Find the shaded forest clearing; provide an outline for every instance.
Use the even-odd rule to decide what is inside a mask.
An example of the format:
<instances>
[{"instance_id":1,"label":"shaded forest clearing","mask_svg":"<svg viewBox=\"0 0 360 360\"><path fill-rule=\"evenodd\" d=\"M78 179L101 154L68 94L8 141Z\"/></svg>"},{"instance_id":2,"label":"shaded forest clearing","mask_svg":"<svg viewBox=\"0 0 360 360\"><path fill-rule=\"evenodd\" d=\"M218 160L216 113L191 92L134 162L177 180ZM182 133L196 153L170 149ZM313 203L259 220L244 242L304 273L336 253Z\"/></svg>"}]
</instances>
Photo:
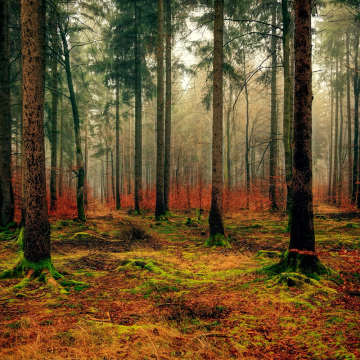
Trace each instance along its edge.
<instances>
[{"instance_id":1,"label":"shaded forest clearing","mask_svg":"<svg viewBox=\"0 0 360 360\"><path fill-rule=\"evenodd\" d=\"M63 281L64 288L52 289L36 280L24 288L8 290L20 279L0 280L0 354L2 359L212 359L360 359L360 265L360 221L354 214L318 215L315 220L317 247L321 261L340 273L345 283L324 278L319 283L316 278L297 276L270 278L256 271L279 260L278 256L288 248L289 235L284 233L286 218L279 215L237 213L225 218L225 225L232 248L217 247L209 248L204 246L208 233L207 213L198 221L195 212L190 219L187 215L174 213L162 222L155 221L151 213L135 217L124 212L105 212L90 215L85 224L69 220L52 220L51 242L53 264L65 277L79 282L75 287ZM0 271L14 265L20 248L15 244L16 232L9 230L0 233ZM68 295L60 293L66 288Z\"/></svg>"}]
</instances>

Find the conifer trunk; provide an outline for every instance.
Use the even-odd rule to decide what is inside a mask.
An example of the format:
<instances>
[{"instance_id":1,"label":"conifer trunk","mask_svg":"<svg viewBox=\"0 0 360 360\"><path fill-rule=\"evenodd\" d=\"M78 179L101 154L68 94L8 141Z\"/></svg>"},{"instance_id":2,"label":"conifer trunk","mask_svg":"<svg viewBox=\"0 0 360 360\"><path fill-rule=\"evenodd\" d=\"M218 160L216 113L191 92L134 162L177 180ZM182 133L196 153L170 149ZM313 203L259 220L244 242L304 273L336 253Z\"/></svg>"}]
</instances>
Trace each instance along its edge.
<instances>
[{"instance_id":1,"label":"conifer trunk","mask_svg":"<svg viewBox=\"0 0 360 360\"><path fill-rule=\"evenodd\" d=\"M272 5L272 30L271 47L272 59L271 82L271 114L270 155L270 177L269 196L271 204L271 208L273 211L278 209L276 197L277 169L276 170L277 162L277 110L277 101L276 97L277 79L276 80L277 72L277 57L276 48L277 44L276 31L276 5Z\"/></svg>"},{"instance_id":2,"label":"conifer trunk","mask_svg":"<svg viewBox=\"0 0 360 360\"><path fill-rule=\"evenodd\" d=\"M24 178L25 202L25 223L23 245L25 259L29 262L34 263L50 258L50 229L48 217L46 190L45 161L44 132L43 112L44 108L45 53L45 0L21 0L22 65L23 83L23 104L24 150L23 154L25 170Z\"/></svg>"},{"instance_id":3,"label":"conifer trunk","mask_svg":"<svg viewBox=\"0 0 360 360\"><path fill-rule=\"evenodd\" d=\"M333 72L332 63L331 61L330 68L330 109L331 113L330 115L331 119L330 130L330 138L329 159L329 172L328 193L328 198L330 204L332 200L332 180L333 172L332 174L333 164L333 129L334 123L333 110L334 106L333 85Z\"/></svg>"},{"instance_id":4,"label":"conifer trunk","mask_svg":"<svg viewBox=\"0 0 360 360\"><path fill-rule=\"evenodd\" d=\"M352 180L352 192L351 203L356 205L358 194L358 183L357 185L358 177L358 171L359 149L359 139L358 135L359 129L359 84L358 65L359 43L359 32L356 36L355 41L354 72L353 84L354 88L354 142L353 147L354 145L353 167Z\"/></svg>"},{"instance_id":5,"label":"conifer trunk","mask_svg":"<svg viewBox=\"0 0 360 360\"><path fill-rule=\"evenodd\" d=\"M227 112L226 123L226 185L228 190L230 189L231 185L231 159L230 155L231 151L231 133L230 128L232 107L233 87L231 82L230 81L229 88L229 99Z\"/></svg>"},{"instance_id":6,"label":"conifer trunk","mask_svg":"<svg viewBox=\"0 0 360 360\"><path fill-rule=\"evenodd\" d=\"M78 219L81 221L86 221L84 205L84 184L85 174L83 158L81 145L80 128L80 122L79 115L76 98L74 90L71 70L70 63L70 59L68 45L65 33L61 23L59 27L63 45L63 51L65 63L65 67L72 108L73 116L76 149L77 181L77 193L76 191L77 205Z\"/></svg>"},{"instance_id":7,"label":"conifer trunk","mask_svg":"<svg viewBox=\"0 0 360 360\"><path fill-rule=\"evenodd\" d=\"M352 136L351 117L351 104L350 81L350 45L349 36L347 33L346 40L346 81L347 89L346 87L347 95L347 139L348 147L347 145L348 169L348 190L351 197L352 191L352 149L351 140Z\"/></svg>"},{"instance_id":8,"label":"conifer trunk","mask_svg":"<svg viewBox=\"0 0 360 360\"><path fill-rule=\"evenodd\" d=\"M339 136L339 92L337 84L339 80L338 71L338 59L336 59L335 72L336 85L335 90L335 125L334 148L334 162L333 169L332 192L332 204L336 205L337 203L339 174L338 172L339 164L338 152Z\"/></svg>"},{"instance_id":9,"label":"conifer trunk","mask_svg":"<svg viewBox=\"0 0 360 360\"><path fill-rule=\"evenodd\" d=\"M249 128L250 124L249 125L250 120L249 115L249 101L247 84L246 75L246 63L245 52L244 55L244 64L243 62L245 83L244 87L245 89L246 112L246 120L245 141L245 160L246 182L246 209L249 210L250 204L250 170L250 159L249 161L250 152Z\"/></svg>"},{"instance_id":10,"label":"conifer trunk","mask_svg":"<svg viewBox=\"0 0 360 360\"><path fill-rule=\"evenodd\" d=\"M120 113L120 108L119 110L120 104L119 97L120 89L119 78L119 74L117 74L116 77L116 105L115 103L116 109L116 151L115 158L116 164L115 168L116 176L115 174L116 180L115 190L116 198L116 208L117 210L121 208L120 185Z\"/></svg>"},{"instance_id":11,"label":"conifer trunk","mask_svg":"<svg viewBox=\"0 0 360 360\"><path fill-rule=\"evenodd\" d=\"M171 54L172 40L171 8L171 0L166 0L166 67L166 97L165 101L166 105L165 116L165 143L164 166L164 199L165 211L169 211L170 181L171 155L171 123L172 101L172 80L171 76L172 72L172 58Z\"/></svg>"},{"instance_id":12,"label":"conifer trunk","mask_svg":"<svg viewBox=\"0 0 360 360\"><path fill-rule=\"evenodd\" d=\"M312 101L312 75L311 52L311 0L295 0L295 85L294 108L294 131L293 154L293 200L291 232L289 250L304 250L315 252L315 240L313 220L312 168L312 150L311 146L312 130L312 113L311 109Z\"/></svg>"},{"instance_id":13,"label":"conifer trunk","mask_svg":"<svg viewBox=\"0 0 360 360\"><path fill-rule=\"evenodd\" d=\"M291 224L292 208L292 160L291 137L291 133L290 102L291 85L290 70L290 20L288 8L288 0L282 0L283 29L283 49L284 83L284 99L283 122L283 138L285 158L285 175L287 191L287 202L286 206L289 216L289 225Z\"/></svg>"},{"instance_id":14,"label":"conifer trunk","mask_svg":"<svg viewBox=\"0 0 360 360\"><path fill-rule=\"evenodd\" d=\"M213 70L213 119L212 142L212 180L211 205L209 217L210 232L210 236L214 236L218 234L224 235L224 229L222 216L223 204L223 166L222 162L223 142L223 71L223 20L224 0L215 0L214 7L215 7L214 28L214 47Z\"/></svg>"},{"instance_id":15,"label":"conifer trunk","mask_svg":"<svg viewBox=\"0 0 360 360\"><path fill-rule=\"evenodd\" d=\"M60 153L59 160L59 197L61 198L63 195L63 185L64 179L63 154L63 131L64 127L63 108L63 96L61 96L60 99L60 121L59 142L59 155Z\"/></svg>"},{"instance_id":16,"label":"conifer trunk","mask_svg":"<svg viewBox=\"0 0 360 360\"><path fill-rule=\"evenodd\" d=\"M163 4L163 0L158 0L157 3L157 55L157 127L156 138L157 144L156 167L156 200L155 217L159 218L165 214L164 195L164 80L164 49L163 36L164 30L163 21L164 15Z\"/></svg>"},{"instance_id":17,"label":"conifer trunk","mask_svg":"<svg viewBox=\"0 0 360 360\"><path fill-rule=\"evenodd\" d=\"M9 37L8 32L9 4L9 0L0 0L0 100L1 98L0 105L0 226L4 227L13 221L14 213L14 206L13 193L11 181L11 119L10 82L10 65L8 41Z\"/></svg>"},{"instance_id":18,"label":"conifer trunk","mask_svg":"<svg viewBox=\"0 0 360 360\"><path fill-rule=\"evenodd\" d=\"M51 163L50 186L50 210L54 211L57 207L57 131L58 93L57 89L58 85L58 73L57 60L54 56L51 60L52 84L52 100L51 123ZM51 16L51 45L54 51L58 52L58 40L57 29L56 12L52 7Z\"/></svg>"},{"instance_id":19,"label":"conifer trunk","mask_svg":"<svg viewBox=\"0 0 360 360\"><path fill-rule=\"evenodd\" d=\"M141 14L140 8L137 7L137 4L135 0L135 42L134 46L135 58L135 162L134 167L135 171L134 182L134 202L135 212L140 213L140 207L142 184L142 102L141 98L142 88L142 63L141 44L139 39L138 28L138 18L140 18Z\"/></svg>"},{"instance_id":20,"label":"conifer trunk","mask_svg":"<svg viewBox=\"0 0 360 360\"><path fill-rule=\"evenodd\" d=\"M84 166L85 170L84 187L84 205L87 206L88 200L88 183L89 179L88 164L89 155L88 146L88 138L89 118L89 107L87 104L86 108L85 121L85 136L84 143L85 141L84 155L85 159Z\"/></svg>"}]
</instances>

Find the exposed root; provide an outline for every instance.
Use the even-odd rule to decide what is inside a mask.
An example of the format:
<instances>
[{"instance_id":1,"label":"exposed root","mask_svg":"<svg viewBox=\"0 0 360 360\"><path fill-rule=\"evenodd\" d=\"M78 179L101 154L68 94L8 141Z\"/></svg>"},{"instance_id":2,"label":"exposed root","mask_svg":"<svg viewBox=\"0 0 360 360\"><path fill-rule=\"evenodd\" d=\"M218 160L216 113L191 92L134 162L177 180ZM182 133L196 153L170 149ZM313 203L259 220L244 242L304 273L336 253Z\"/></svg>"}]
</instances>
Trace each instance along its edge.
<instances>
[{"instance_id":1,"label":"exposed root","mask_svg":"<svg viewBox=\"0 0 360 360\"><path fill-rule=\"evenodd\" d=\"M9 290L18 290L24 288L30 283L34 281L42 282L48 285L50 288L55 289L62 294L68 294L69 292L65 287L73 285L84 285L86 284L71 280L66 280L63 275L57 272L50 259L43 259L36 263L31 263L22 257L14 267L1 273L0 274L0 279L22 278L20 282L8 289Z\"/></svg>"}]
</instances>

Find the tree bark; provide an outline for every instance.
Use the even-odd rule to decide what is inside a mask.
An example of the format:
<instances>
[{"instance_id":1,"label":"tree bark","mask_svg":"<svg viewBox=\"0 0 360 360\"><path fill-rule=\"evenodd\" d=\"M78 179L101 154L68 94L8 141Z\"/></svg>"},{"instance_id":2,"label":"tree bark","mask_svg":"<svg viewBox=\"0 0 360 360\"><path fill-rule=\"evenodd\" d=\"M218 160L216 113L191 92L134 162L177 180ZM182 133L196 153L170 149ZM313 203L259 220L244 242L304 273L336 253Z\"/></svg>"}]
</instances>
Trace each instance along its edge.
<instances>
[{"instance_id":1,"label":"tree bark","mask_svg":"<svg viewBox=\"0 0 360 360\"><path fill-rule=\"evenodd\" d=\"M115 158L116 164L115 169L116 167L116 184L115 188L116 200L116 208L117 210L121 208L120 184L120 114L119 116L120 110L120 105L119 96L120 94L119 75L117 72L116 79L116 133L116 154Z\"/></svg>"},{"instance_id":2,"label":"tree bark","mask_svg":"<svg viewBox=\"0 0 360 360\"><path fill-rule=\"evenodd\" d=\"M358 136L359 128L359 85L358 64L359 42L359 32L358 32L355 39L354 73L353 81L354 91L354 154L353 158L352 189L352 194L351 203L356 205L358 194L358 183L357 185L358 177L358 171L359 149L359 140Z\"/></svg>"},{"instance_id":3,"label":"tree bark","mask_svg":"<svg viewBox=\"0 0 360 360\"><path fill-rule=\"evenodd\" d=\"M165 215L164 194L164 80L164 51L163 34L164 30L163 21L164 15L163 4L163 0L158 0L157 3L157 45L157 145L156 168L156 198L155 217L158 218Z\"/></svg>"},{"instance_id":4,"label":"tree bark","mask_svg":"<svg viewBox=\"0 0 360 360\"><path fill-rule=\"evenodd\" d=\"M1 101L0 106L0 226L3 227L12 222L14 217L14 202L13 191L11 181L11 116L10 85L10 76L9 41L8 29L9 7L9 0L0 0L0 97Z\"/></svg>"},{"instance_id":5,"label":"tree bark","mask_svg":"<svg viewBox=\"0 0 360 360\"><path fill-rule=\"evenodd\" d=\"M214 28L214 47L213 70L213 118L212 141L212 180L211 205L209 217L210 232L210 236L214 236L218 234L224 235L224 229L222 216L223 208L223 166L222 162L223 142L223 71L223 22L224 0L215 0L214 7L215 7Z\"/></svg>"},{"instance_id":6,"label":"tree bark","mask_svg":"<svg viewBox=\"0 0 360 360\"><path fill-rule=\"evenodd\" d=\"M352 191L352 150L351 137L352 139L351 116L351 103L350 80L350 45L349 36L347 33L346 40L346 68L347 100L347 133L348 137L347 141L348 145L347 147L348 167L348 190L351 197Z\"/></svg>"},{"instance_id":7,"label":"tree bark","mask_svg":"<svg viewBox=\"0 0 360 360\"><path fill-rule=\"evenodd\" d=\"M77 199L77 205L78 219L81 221L86 221L84 205L84 184L85 174L82 151L81 145L80 130L80 122L79 115L76 98L74 90L71 70L70 63L70 59L68 45L65 32L62 25L63 24L59 24L60 34L62 39L63 47L63 51L65 62L65 67L72 108L74 125L75 139L76 148L77 180L77 191L76 195Z\"/></svg>"},{"instance_id":8,"label":"tree bark","mask_svg":"<svg viewBox=\"0 0 360 360\"><path fill-rule=\"evenodd\" d=\"M52 84L52 99L51 122L51 163L50 186L50 210L54 211L57 207L57 131L57 122L58 100L58 89L57 91L58 83L58 73L57 60L54 56L51 60ZM57 29L56 12L52 7L51 16L51 43L52 49L56 52L58 52L58 40Z\"/></svg>"},{"instance_id":9,"label":"tree bark","mask_svg":"<svg viewBox=\"0 0 360 360\"><path fill-rule=\"evenodd\" d=\"M285 174L287 190L287 203L286 208L289 214L289 224L291 224L292 195L292 160L291 137L290 108L290 98L291 88L290 67L290 20L288 8L288 0L282 0L283 29L283 45L284 79L284 100L283 123L283 138L285 158Z\"/></svg>"},{"instance_id":10,"label":"tree bark","mask_svg":"<svg viewBox=\"0 0 360 360\"><path fill-rule=\"evenodd\" d=\"M249 210L250 204L250 170L250 162L249 158L250 154L250 149L249 128L250 124L248 123L250 122L249 115L249 101L247 84L246 75L246 62L245 51L244 54L244 63L243 61L245 84L244 86L245 90L246 112L246 121L245 142L245 160L246 182L246 209Z\"/></svg>"},{"instance_id":11,"label":"tree bark","mask_svg":"<svg viewBox=\"0 0 360 360\"><path fill-rule=\"evenodd\" d=\"M229 88L229 99L227 112L226 121L226 185L228 190L230 189L231 185L231 154L230 156L231 150L231 133L230 129L231 121L232 107L233 87L231 82L230 81Z\"/></svg>"},{"instance_id":12,"label":"tree bark","mask_svg":"<svg viewBox=\"0 0 360 360\"><path fill-rule=\"evenodd\" d=\"M311 109L312 101L312 75L311 52L311 0L295 0L295 86L294 109L294 131L293 154L293 199L291 232L289 249L315 251L315 240L313 220L312 166L312 150L311 146L312 130L312 113Z\"/></svg>"},{"instance_id":13,"label":"tree bark","mask_svg":"<svg viewBox=\"0 0 360 360\"><path fill-rule=\"evenodd\" d=\"M63 135L64 127L63 106L63 96L61 96L60 99L60 121L59 142L59 155L60 153L59 160L59 197L61 198L63 195L64 172L63 159L63 152L64 154L63 147Z\"/></svg>"},{"instance_id":14,"label":"tree bark","mask_svg":"<svg viewBox=\"0 0 360 360\"><path fill-rule=\"evenodd\" d=\"M278 158L277 149L277 101L276 97L277 79L276 80L277 72L277 57L276 48L277 44L276 31L276 6L274 3L272 6L272 33L271 46L272 60L271 83L271 114L270 155L270 177L269 196L271 204L271 210L276 211L278 208L276 198L277 168L277 156Z\"/></svg>"},{"instance_id":15,"label":"tree bark","mask_svg":"<svg viewBox=\"0 0 360 360\"><path fill-rule=\"evenodd\" d=\"M45 161L44 134L44 124L43 120L44 100L45 60L45 0L21 0L21 7L22 62L23 90L23 112L24 140L25 190L25 223L23 245L25 259L33 264L45 259L50 259L50 229L48 217L46 190Z\"/></svg>"},{"instance_id":16,"label":"tree bark","mask_svg":"<svg viewBox=\"0 0 360 360\"><path fill-rule=\"evenodd\" d=\"M134 46L135 58L135 160L134 193L134 202L135 212L140 213L140 207L142 184L142 102L141 98L142 88L142 63L141 44L139 39L138 28L138 19L141 14L140 8L137 7L136 0L134 4L135 8L135 42Z\"/></svg>"},{"instance_id":17,"label":"tree bark","mask_svg":"<svg viewBox=\"0 0 360 360\"><path fill-rule=\"evenodd\" d=\"M87 206L88 200L88 180L89 180L88 163L89 154L88 147L88 137L89 117L89 107L87 104L86 108L85 121L85 136L84 143L85 141L84 155L85 159L84 166L85 170L84 185L84 205Z\"/></svg>"},{"instance_id":18,"label":"tree bark","mask_svg":"<svg viewBox=\"0 0 360 360\"><path fill-rule=\"evenodd\" d=\"M334 162L333 169L332 192L332 204L336 205L337 203L338 188L339 174L338 172L339 168L338 148L339 138L339 95L338 84L339 80L338 71L338 59L336 59L335 72L335 125L334 148Z\"/></svg>"},{"instance_id":19,"label":"tree bark","mask_svg":"<svg viewBox=\"0 0 360 360\"><path fill-rule=\"evenodd\" d=\"M330 136L329 163L329 173L328 194L328 198L330 204L332 200L332 179L333 173L332 175L333 163L333 129L334 123L333 110L334 106L333 85L333 72L332 63L331 61L330 68L330 109L331 113L330 115L331 119L330 130Z\"/></svg>"},{"instance_id":20,"label":"tree bark","mask_svg":"<svg viewBox=\"0 0 360 360\"><path fill-rule=\"evenodd\" d=\"M172 72L172 58L171 54L172 42L172 35L171 12L171 0L167 0L166 3L166 97L165 101L166 105L165 120L165 144L164 167L164 199L165 211L169 211L170 181L171 155L171 123L172 101L172 80L171 76Z\"/></svg>"}]
</instances>

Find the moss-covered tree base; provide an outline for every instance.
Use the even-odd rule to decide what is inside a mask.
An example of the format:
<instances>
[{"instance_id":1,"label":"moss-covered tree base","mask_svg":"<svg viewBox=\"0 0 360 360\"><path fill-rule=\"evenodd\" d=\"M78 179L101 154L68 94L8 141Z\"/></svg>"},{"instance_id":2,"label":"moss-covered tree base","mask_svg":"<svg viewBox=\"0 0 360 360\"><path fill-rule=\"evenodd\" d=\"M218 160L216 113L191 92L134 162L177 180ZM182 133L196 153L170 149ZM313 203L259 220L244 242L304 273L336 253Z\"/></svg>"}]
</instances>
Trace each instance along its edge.
<instances>
[{"instance_id":1,"label":"moss-covered tree base","mask_svg":"<svg viewBox=\"0 0 360 360\"><path fill-rule=\"evenodd\" d=\"M294 250L289 250L283 254L279 263L269 266L264 268L259 271L260 273L270 275L268 276L277 275L283 273L298 273L306 275L316 274L317 276L328 275L334 275L333 271L322 264L318 258L316 254L310 252Z\"/></svg>"},{"instance_id":2,"label":"moss-covered tree base","mask_svg":"<svg viewBox=\"0 0 360 360\"><path fill-rule=\"evenodd\" d=\"M3 271L0 275L0 279L22 278L20 282L8 290L14 289L18 290L27 286L30 282L37 281L42 282L48 285L53 288L57 289L61 294L68 294L68 291L63 287L66 286L84 284L71 280L66 280L63 275L57 272L50 259L44 259L36 263L29 262L23 256L19 262L10 269Z\"/></svg>"},{"instance_id":3,"label":"moss-covered tree base","mask_svg":"<svg viewBox=\"0 0 360 360\"><path fill-rule=\"evenodd\" d=\"M231 247L229 242L224 235L220 234L216 234L209 237L205 242L205 246L214 247L214 246L218 246L230 248Z\"/></svg>"},{"instance_id":4,"label":"moss-covered tree base","mask_svg":"<svg viewBox=\"0 0 360 360\"><path fill-rule=\"evenodd\" d=\"M319 281L322 276L327 276L331 280L337 283L341 283L342 281L339 275L335 272L321 263L316 254L310 252L294 250L289 250L282 255L280 262L273 265L267 266L259 270L258 273L269 276L268 285L273 285L284 284L290 287L297 287L312 286L321 287Z\"/></svg>"}]
</instances>

